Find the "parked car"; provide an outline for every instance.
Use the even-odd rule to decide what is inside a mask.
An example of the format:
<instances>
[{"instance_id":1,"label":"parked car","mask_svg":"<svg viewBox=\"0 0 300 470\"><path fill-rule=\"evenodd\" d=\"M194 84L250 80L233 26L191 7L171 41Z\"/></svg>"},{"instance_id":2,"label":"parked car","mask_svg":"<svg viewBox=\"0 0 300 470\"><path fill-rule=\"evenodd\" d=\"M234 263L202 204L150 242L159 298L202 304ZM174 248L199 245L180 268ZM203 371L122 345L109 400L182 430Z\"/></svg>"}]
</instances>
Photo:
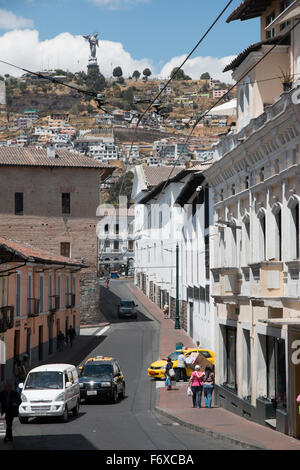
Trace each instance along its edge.
<instances>
[{"instance_id":1,"label":"parked car","mask_svg":"<svg viewBox=\"0 0 300 470\"><path fill-rule=\"evenodd\" d=\"M28 374L24 383L20 383L19 386L22 391L21 396L22 402L19 407L19 419L21 423L26 424L31 417L44 417L49 416L60 417L61 421L66 422L70 411L74 416L78 416L80 403L80 388L77 370L74 365L66 364L47 364L32 369Z\"/></svg>"},{"instance_id":2,"label":"parked car","mask_svg":"<svg viewBox=\"0 0 300 470\"><path fill-rule=\"evenodd\" d=\"M88 401L94 399L100 400L105 399L110 399L112 403L116 403L119 397L124 398L125 396L125 379L118 363L113 357L97 356L88 359L83 367L79 367L80 371L79 381L80 385L80 398Z\"/></svg>"},{"instance_id":3,"label":"parked car","mask_svg":"<svg viewBox=\"0 0 300 470\"><path fill-rule=\"evenodd\" d=\"M118 313L119 317L128 317L137 318L137 312L136 307L138 306L134 301L130 300L122 299L124 300L121 300L119 305L118 306Z\"/></svg>"},{"instance_id":4,"label":"parked car","mask_svg":"<svg viewBox=\"0 0 300 470\"><path fill-rule=\"evenodd\" d=\"M177 350L166 356L166 357L170 357L173 363L173 368L176 369L178 362L178 356L182 353L187 357L192 353L196 352L200 353L214 365L215 361L215 354L211 350L199 348L189 348L185 349ZM154 362L149 366L148 371L148 376L155 378L160 378L160 379L165 377L165 367L167 363L167 359L161 359ZM187 374L188 378L192 373L192 369L186 367Z\"/></svg>"}]
</instances>

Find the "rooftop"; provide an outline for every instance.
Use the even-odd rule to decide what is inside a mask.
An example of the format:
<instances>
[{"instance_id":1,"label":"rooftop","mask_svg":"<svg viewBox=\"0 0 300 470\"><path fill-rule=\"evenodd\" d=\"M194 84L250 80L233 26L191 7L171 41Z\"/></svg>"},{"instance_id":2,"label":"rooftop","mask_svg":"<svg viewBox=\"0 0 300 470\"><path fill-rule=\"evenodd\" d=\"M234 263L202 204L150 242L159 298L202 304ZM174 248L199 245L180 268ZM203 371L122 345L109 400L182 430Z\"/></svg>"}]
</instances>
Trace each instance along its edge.
<instances>
[{"instance_id":1,"label":"rooftop","mask_svg":"<svg viewBox=\"0 0 300 470\"><path fill-rule=\"evenodd\" d=\"M22 260L33 263L54 264L59 265L63 265L83 268L88 266L81 263L70 258L48 252L32 246L26 243L18 241L4 237L0 237L0 256L1 262L14 262Z\"/></svg>"},{"instance_id":2,"label":"rooftop","mask_svg":"<svg viewBox=\"0 0 300 470\"><path fill-rule=\"evenodd\" d=\"M231 14L227 19L227 23L239 19L243 21L260 16L267 8L271 4L273 0L244 0Z\"/></svg>"},{"instance_id":3,"label":"rooftop","mask_svg":"<svg viewBox=\"0 0 300 470\"><path fill-rule=\"evenodd\" d=\"M13 147L0 147L0 166L13 166L58 167L96 168L105 169L111 173L115 169L113 167L90 158L83 155L72 153L65 150L59 150L55 149L55 158L51 158L47 156L47 149L38 149L34 147L21 148Z\"/></svg>"}]
</instances>

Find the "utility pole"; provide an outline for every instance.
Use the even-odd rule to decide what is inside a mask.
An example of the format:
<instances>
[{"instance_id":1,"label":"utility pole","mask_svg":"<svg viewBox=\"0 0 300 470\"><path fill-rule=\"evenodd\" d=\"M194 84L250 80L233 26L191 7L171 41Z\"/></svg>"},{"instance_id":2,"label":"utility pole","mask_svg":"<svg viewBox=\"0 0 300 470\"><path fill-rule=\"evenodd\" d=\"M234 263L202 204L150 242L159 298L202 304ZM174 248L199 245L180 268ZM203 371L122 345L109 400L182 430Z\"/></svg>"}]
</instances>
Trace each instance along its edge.
<instances>
[{"instance_id":1,"label":"utility pole","mask_svg":"<svg viewBox=\"0 0 300 470\"><path fill-rule=\"evenodd\" d=\"M177 242L176 247L176 308L175 325L175 329L180 329L179 309L179 246Z\"/></svg>"}]
</instances>

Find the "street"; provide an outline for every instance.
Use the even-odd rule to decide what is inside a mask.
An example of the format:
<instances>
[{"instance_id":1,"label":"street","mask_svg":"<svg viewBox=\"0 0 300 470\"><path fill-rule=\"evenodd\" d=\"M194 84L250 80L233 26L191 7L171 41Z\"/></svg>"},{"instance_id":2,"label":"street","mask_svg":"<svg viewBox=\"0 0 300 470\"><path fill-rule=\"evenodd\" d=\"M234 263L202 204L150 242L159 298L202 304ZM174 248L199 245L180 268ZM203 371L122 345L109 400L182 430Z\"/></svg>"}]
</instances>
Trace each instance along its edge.
<instances>
[{"instance_id":1,"label":"street","mask_svg":"<svg viewBox=\"0 0 300 470\"><path fill-rule=\"evenodd\" d=\"M113 450L158 450L237 449L237 447L209 437L195 431L191 431L153 412L157 383L147 376L147 366L159 357L159 345L160 325L140 304L138 308L138 319L118 319L116 306L120 298L128 298L137 301L127 287L128 281L110 281L109 291L101 285L101 304L105 315L110 325L102 336L87 336L90 331L82 329L82 336L75 341L73 363L77 366L92 355L105 355L117 358L124 374L126 382L126 397L116 404L102 403L81 404L79 417L70 416L68 423L60 423L52 419L35 419L24 425L15 420L13 449L18 450L28 449L37 450ZM85 344L84 357L80 357L76 343L81 341ZM64 362L63 353L59 362Z\"/></svg>"}]
</instances>

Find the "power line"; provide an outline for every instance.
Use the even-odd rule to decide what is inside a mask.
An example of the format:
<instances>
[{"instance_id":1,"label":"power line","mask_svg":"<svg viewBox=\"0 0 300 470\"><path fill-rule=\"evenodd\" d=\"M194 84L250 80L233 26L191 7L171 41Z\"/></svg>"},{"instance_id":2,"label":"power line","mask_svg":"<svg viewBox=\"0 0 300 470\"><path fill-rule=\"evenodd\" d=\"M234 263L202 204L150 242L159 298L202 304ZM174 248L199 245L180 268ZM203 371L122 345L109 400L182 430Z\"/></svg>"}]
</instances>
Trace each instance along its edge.
<instances>
[{"instance_id":1,"label":"power line","mask_svg":"<svg viewBox=\"0 0 300 470\"><path fill-rule=\"evenodd\" d=\"M279 41L275 44L252 66L248 69L234 85L230 87L224 95L220 98L204 113L198 118L193 126L191 131L188 135L182 147L182 150L178 156L174 161L171 172L170 173L162 188L161 192L163 192L167 185L176 166L176 162L179 160L183 153L184 149L191 137L196 127L203 118L215 107L242 81L243 81L246 76L253 70L282 42L289 36L289 34L299 25L300 21L299 19L285 34L280 37ZM140 230L144 229L145 223L144 223ZM150 206L150 215L152 210Z\"/></svg>"},{"instance_id":2,"label":"power line","mask_svg":"<svg viewBox=\"0 0 300 470\"><path fill-rule=\"evenodd\" d=\"M129 153L128 160L131 155L134 142L138 127L141 121L146 114L152 107L155 102L160 96L174 78L179 71L184 65L199 46L205 38L213 28L233 1L234 0L230 0L223 9L213 22L200 39L185 59L181 64L171 76L170 78L164 86L159 92L146 109L141 115L138 119L133 136ZM120 195L123 188L123 180L122 182L119 194ZM125 173L126 171L126 162L125 164Z\"/></svg>"}]
</instances>

